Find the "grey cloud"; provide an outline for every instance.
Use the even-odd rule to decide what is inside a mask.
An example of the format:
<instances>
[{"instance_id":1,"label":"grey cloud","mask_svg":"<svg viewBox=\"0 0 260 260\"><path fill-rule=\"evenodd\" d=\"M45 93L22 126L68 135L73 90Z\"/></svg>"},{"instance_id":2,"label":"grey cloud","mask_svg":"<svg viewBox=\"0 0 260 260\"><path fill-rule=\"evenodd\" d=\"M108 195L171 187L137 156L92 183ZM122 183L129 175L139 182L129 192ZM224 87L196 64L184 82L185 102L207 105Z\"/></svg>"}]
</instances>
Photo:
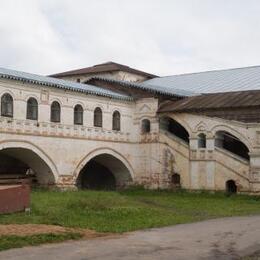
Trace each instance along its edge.
<instances>
[{"instance_id":1,"label":"grey cloud","mask_svg":"<svg viewBox=\"0 0 260 260\"><path fill-rule=\"evenodd\" d=\"M255 0L248 1L238 0L220 1L204 0L134 0L130 1L118 0L57 0L53 1L49 0L2 0L0 12L0 66L18 69L43 74L47 74L91 65L111 60L125 64L153 73L163 75L232 67L236 67L260 64L260 54L258 50L260 42L260 33L258 29L260 21L259 13L260 9L260 2Z\"/></svg>"}]
</instances>

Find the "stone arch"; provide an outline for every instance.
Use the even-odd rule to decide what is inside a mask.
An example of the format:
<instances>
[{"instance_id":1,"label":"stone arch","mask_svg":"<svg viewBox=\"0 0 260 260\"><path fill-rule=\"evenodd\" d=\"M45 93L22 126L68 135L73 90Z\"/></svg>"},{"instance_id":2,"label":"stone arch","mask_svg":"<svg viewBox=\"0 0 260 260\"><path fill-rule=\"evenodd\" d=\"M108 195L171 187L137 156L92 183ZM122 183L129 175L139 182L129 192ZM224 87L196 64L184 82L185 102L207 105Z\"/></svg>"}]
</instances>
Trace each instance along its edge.
<instances>
[{"instance_id":1,"label":"stone arch","mask_svg":"<svg viewBox=\"0 0 260 260\"><path fill-rule=\"evenodd\" d=\"M25 100L27 103L29 99L32 98L36 99L39 105L40 103L40 99L37 95L33 94L27 94L25 98Z\"/></svg>"},{"instance_id":2,"label":"stone arch","mask_svg":"<svg viewBox=\"0 0 260 260\"><path fill-rule=\"evenodd\" d=\"M0 153L10 156L24 163L29 166L32 170L36 172L39 183L40 184L45 186L50 185L57 183L58 179L58 172L57 168L55 164L49 156L40 148L30 142L26 141L16 140L6 140L0 143Z\"/></svg>"},{"instance_id":3,"label":"stone arch","mask_svg":"<svg viewBox=\"0 0 260 260\"><path fill-rule=\"evenodd\" d=\"M50 106L53 102L58 102L61 107L64 105L61 99L59 98L54 97L50 99L49 102Z\"/></svg>"},{"instance_id":4,"label":"stone arch","mask_svg":"<svg viewBox=\"0 0 260 260\"><path fill-rule=\"evenodd\" d=\"M134 172L132 167L126 158L122 155L113 149L109 148L99 148L89 153L81 159L76 168L73 175L75 183L78 184L81 180L81 175L84 174L84 170L90 162L94 161L100 164L108 169L112 173L115 178L117 187L122 187L127 185L133 181L134 177Z\"/></svg>"},{"instance_id":5,"label":"stone arch","mask_svg":"<svg viewBox=\"0 0 260 260\"><path fill-rule=\"evenodd\" d=\"M220 131L228 132L229 133L233 135L237 138L241 140L241 142L243 142L248 148L250 152L252 149L252 145L248 138L242 134L238 131L231 127L227 125L215 125L211 130L211 131L214 137L215 135L216 137L216 133Z\"/></svg>"},{"instance_id":6,"label":"stone arch","mask_svg":"<svg viewBox=\"0 0 260 260\"><path fill-rule=\"evenodd\" d=\"M166 114L162 116L162 118L164 117L168 117L174 120L184 127L189 134L190 138L192 135L192 130L190 126L186 121L181 119L177 116L172 114Z\"/></svg>"},{"instance_id":7,"label":"stone arch","mask_svg":"<svg viewBox=\"0 0 260 260\"><path fill-rule=\"evenodd\" d=\"M179 139L183 141L187 144L188 144L191 136L189 131L186 128L186 127L179 122L174 119L174 118L167 116L164 116L160 117L160 129L161 129L169 133L170 133Z\"/></svg>"},{"instance_id":8,"label":"stone arch","mask_svg":"<svg viewBox=\"0 0 260 260\"><path fill-rule=\"evenodd\" d=\"M81 101L74 101L71 107L73 108L77 105L81 105L84 111L87 110L87 107L85 103Z\"/></svg>"},{"instance_id":9,"label":"stone arch","mask_svg":"<svg viewBox=\"0 0 260 260\"><path fill-rule=\"evenodd\" d=\"M0 97L6 93L10 94L12 96L13 100L15 100L15 96L14 92L9 89L4 89L2 92L1 90Z\"/></svg>"}]
</instances>

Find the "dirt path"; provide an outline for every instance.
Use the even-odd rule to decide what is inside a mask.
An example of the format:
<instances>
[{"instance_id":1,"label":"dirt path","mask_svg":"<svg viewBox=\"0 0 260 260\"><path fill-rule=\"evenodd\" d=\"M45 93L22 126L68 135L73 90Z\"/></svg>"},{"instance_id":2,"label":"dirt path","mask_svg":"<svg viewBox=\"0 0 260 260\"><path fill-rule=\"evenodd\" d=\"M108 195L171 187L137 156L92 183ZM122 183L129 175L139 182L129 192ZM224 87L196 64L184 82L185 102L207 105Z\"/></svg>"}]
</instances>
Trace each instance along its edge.
<instances>
[{"instance_id":1,"label":"dirt path","mask_svg":"<svg viewBox=\"0 0 260 260\"><path fill-rule=\"evenodd\" d=\"M240 259L245 256L257 254L260 252L260 216L252 216L250 217L239 217L219 219L200 222L196 223L179 225L175 226L134 232L116 237L97 238L90 240L85 240L55 244L45 245L38 247L29 247L21 249L14 249L0 253L0 259L10 259L8 260L21 259L31 260L33 259L42 260L63 259L61 260L74 259L85 259L114 259L135 260L140 259L145 260L158 259L162 260L167 259L179 259Z\"/></svg>"},{"instance_id":2,"label":"dirt path","mask_svg":"<svg viewBox=\"0 0 260 260\"><path fill-rule=\"evenodd\" d=\"M84 229L67 228L65 227L53 225L35 224L25 224L21 225L15 224L12 224L8 225L0 225L0 236L3 235L11 235L24 236L42 234L52 233L56 234L72 232L84 234L83 235L84 238L93 238L108 235L106 234L98 233L92 230Z\"/></svg>"}]
</instances>

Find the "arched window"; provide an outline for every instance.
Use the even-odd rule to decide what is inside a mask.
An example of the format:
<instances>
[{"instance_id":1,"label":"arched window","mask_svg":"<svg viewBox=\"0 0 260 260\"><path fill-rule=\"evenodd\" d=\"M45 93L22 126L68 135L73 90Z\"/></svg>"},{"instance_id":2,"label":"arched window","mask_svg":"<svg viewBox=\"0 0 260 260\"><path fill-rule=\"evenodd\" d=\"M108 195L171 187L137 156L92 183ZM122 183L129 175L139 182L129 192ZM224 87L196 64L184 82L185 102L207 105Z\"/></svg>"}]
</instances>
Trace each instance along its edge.
<instances>
[{"instance_id":1,"label":"arched window","mask_svg":"<svg viewBox=\"0 0 260 260\"><path fill-rule=\"evenodd\" d=\"M202 133L198 135L198 148L206 148L206 135Z\"/></svg>"},{"instance_id":2,"label":"arched window","mask_svg":"<svg viewBox=\"0 0 260 260\"><path fill-rule=\"evenodd\" d=\"M234 180L228 180L226 183L226 191L228 194L237 193L237 186Z\"/></svg>"},{"instance_id":3,"label":"arched window","mask_svg":"<svg viewBox=\"0 0 260 260\"><path fill-rule=\"evenodd\" d=\"M143 119L142 122L142 133L145 134L146 133L150 133L150 120L146 119Z\"/></svg>"},{"instance_id":4,"label":"arched window","mask_svg":"<svg viewBox=\"0 0 260 260\"><path fill-rule=\"evenodd\" d=\"M82 106L78 104L78 106L77 104L74 108L74 124L79 125L83 125L83 110Z\"/></svg>"},{"instance_id":5,"label":"arched window","mask_svg":"<svg viewBox=\"0 0 260 260\"><path fill-rule=\"evenodd\" d=\"M29 98L27 102L27 117L25 118L32 120L38 120L38 103L36 99L34 98Z\"/></svg>"},{"instance_id":6,"label":"arched window","mask_svg":"<svg viewBox=\"0 0 260 260\"><path fill-rule=\"evenodd\" d=\"M180 186L181 182L180 175L176 173L171 176L171 181L174 186Z\"/></svg>"},{"instance_id":7,"label":"arched window","mask_svg":"<svg viewBox=\"0 0 260 260\"><path fill-rule=\"evenodd\" d=\"M183 140L184 142L189 143L189 134L187 130L179 123L175 120L169 117L162 117L164 118L160 118L160 129L164 129L162 130L167 131L170 133Z\"/></svg>"},{"instance_id":8,"label":"arched window","mask_svg":"<svg viewBox=\"0 0 260 260\"><path fill-rule=\"evenodd\" d=\"M102 112L101 108L97 107L96 109L95 107L94 114L94 126L97 127L102 127Z\"/></svg>"},{"instance_id":9,"label":"arched window","mask_svg":"<svg viewBox=\"0 0 260 260\"><path fill-rule=\"evenodd\" d=\"M13 117L13 99L11 95L7 93L5 94L1 97L1 115L4 116L9 117Z\"/></svg>"},{"instance_id":10,"label":"arched window","mask_svg":"<svg viewBox=\"0 0 260 260\"><path fill-rule=\"evenodd\" d=\"M54 101L51 106L51 122L60 122L60 112L61 114L60 104L56 101Z\"/></svg>"},{"instance_id":11,"label":"arched window","mask_svg":"<svg viewBox=\"0 0 260 260\"><path fill-rule=\"evenodd\" d=\"M226 150L247 160L249 160L249 150L248 148L243 142L233 135L225 131L219 131L216 133L215 140L215 146Z\"/></svg>"},{"instance_id":12,"label":"arched window","mask_svg":"<svg viewBox=\"0 0 260 260\"><path fill-rule=\"evenodd\" d=\"M112 129L118 131L120 131L120 113L118 111L114 111L113 116Z\"/></svg>"}]
</instances>

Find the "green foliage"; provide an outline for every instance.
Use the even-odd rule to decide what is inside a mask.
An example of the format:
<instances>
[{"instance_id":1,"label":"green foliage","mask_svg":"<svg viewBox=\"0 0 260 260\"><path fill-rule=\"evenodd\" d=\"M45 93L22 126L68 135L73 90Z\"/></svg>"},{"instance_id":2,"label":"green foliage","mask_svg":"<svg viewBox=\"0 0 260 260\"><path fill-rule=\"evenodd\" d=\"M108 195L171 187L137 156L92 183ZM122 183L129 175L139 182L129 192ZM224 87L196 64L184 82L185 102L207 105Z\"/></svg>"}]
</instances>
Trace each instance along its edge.
<instances>
[{"instance_id":1,"label":"green foliage","mask_svg":"<svg viewBox=\"0 0 260 260\"><path fill-rule=\"evenodd\" d=\"M73 240L78 239L82 237L82 235L78 233L68 233L56 234L51 233L47 234L40 234L28 236L18 236L14 235L4 236L0 236L0 251L5 250L12 248L18 248L26 246L34 246L46 243L52 243L59 242L67 240Z\"/></svg>"},{"instance_id":2,"label":"green foliage","mask_svg":"<svg viewBox=\"0 0 260 260\"><path fill-rule=\"evenodd\" d=\"M62 192L58 191L34 190L32 194L31 214L25 213L21 213L6 215L0 215L0 224L10 224L14 223L19 224L27 223L44 224L53 224L68 227L83 228L87 228L102 232L123 232L147 228L164 226L197 221L213 218L239 215L260 214L260 208L259 197L254 197L243 195L228 196L224 193L196 192L188 192L184 190L180 190L175 192L171 191L159 190L154 191L136 187L130 188L132 189L119 191L66 191Z\"/></svg>"}]
</instances>

